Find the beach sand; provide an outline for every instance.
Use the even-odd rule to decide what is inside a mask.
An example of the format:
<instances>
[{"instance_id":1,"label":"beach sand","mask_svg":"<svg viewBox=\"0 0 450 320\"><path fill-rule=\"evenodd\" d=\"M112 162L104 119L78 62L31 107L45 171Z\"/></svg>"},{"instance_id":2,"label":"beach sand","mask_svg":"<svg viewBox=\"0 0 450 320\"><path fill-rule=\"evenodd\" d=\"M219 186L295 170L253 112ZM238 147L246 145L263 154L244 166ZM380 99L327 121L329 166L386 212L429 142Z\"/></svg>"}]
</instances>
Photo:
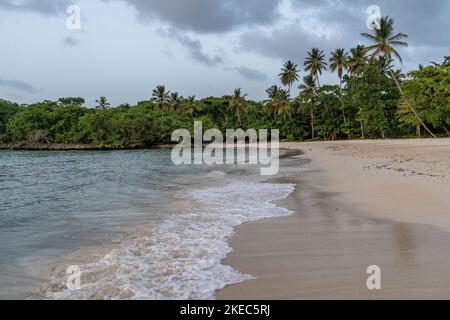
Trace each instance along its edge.
<instances>
[{"instance_id":1,"label":"beach sand","mask_svg":"<svg viewBox=\"0 0 450 320\"><path fill-rule=\"evenodd\" d=\"M400 140L299 143L282 144L282 148L301 149L305 155L283 160L283 166L299 167L306 159L310 160L308 173L298 170L278 182L296 183L296 190L287 198L277 203L294 211L290 217L265 220L240 226L230 243L234 250L224 262L244 273L255 275L256 279L227 287L217 293L217 299L434 299L439 298L450 299L450 139L425 140ZM366 283L368 276L366 269L374 264L381 268L381 290L368 290Z\"/></svg>"}]
</instances>

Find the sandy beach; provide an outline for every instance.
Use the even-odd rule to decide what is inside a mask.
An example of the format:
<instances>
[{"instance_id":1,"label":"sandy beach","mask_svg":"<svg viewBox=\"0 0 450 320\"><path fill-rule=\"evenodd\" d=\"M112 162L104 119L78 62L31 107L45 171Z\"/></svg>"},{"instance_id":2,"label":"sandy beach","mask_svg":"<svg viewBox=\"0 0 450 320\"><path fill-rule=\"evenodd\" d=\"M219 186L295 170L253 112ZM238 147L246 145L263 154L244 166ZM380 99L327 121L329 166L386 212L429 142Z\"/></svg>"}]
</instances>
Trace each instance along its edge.
<instances>
[{"instance_id":1,"label":"sandy beach","mask_svg":"<svg viewBox=\"0 0 450 320\"><path fill-rule=\"evenodd\" d=\"M240 226L230 243L234 250L224 262L244 273L255 275L256 279L228 287L218 292L217 299L450 299L450 139L425 140L402 140L296 143L283 144L282 148L301 149L305 154L281 162L283 166L299 167L308 159L308 172L300 170L277 182L296 183L296 190L287 198L277 203L293 211L290 217L265 220ZM367 266L376 265L381 268L382 290L367 290L366 281L369 276L366 272Z\"/></svg>"}]
</instances>

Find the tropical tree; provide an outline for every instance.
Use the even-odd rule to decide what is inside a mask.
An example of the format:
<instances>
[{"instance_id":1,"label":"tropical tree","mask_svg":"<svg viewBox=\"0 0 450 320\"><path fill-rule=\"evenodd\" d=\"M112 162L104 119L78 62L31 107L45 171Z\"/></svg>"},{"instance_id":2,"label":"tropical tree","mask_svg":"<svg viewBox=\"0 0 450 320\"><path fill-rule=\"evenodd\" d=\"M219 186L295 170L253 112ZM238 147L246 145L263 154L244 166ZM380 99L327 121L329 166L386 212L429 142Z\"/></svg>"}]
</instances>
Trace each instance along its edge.
<instances>
[{"instance_id":1,"label":"tropical tree","mask_svg":"<svg viewBox=\"0 0 450 320\"><path fill-rule=\"evenodd\" d=\"M230 100L228 110L230 110L234 113L238 120L239 125L242 125L241 120L241 112L244 110L245 106L245 99L247 95L248 94L242 94L241 88L234 89L234 93Z\"/></svg>"},{"instance_id":2,"label":"tropical tree","mask_svg":"<svg viewBox=\"0 0 450 320\"><path fill-rule=\"evenodd\" d=\"M310 75L314 77L317 82L318 86L319 88L320 86L319 77L322 73L322 72L327 70L327 63L325 60L325 55L322 49L322 51L321 51L317 48L313 48L312 50L307 52L307 56L304 62L305 70L306 71L310 73Z\"/></svg>"},{"instance_id":3,"label":"tropical tree","mask_svg":"<svg viewBox=\"0 0 450 320\"><path fill-rule=\"evenodd\" d=\"M96 101L97 104L96 109L103 110L109 109L111 106L112 105L108 102L106 97L102 96L97 100Z\"/></svg>"},{"instance_id":4,"label":"tropical tree","mask_svg":"<svg viewBox=\"0 0 450 320\"><path fill-rule=\"evenodd\" d=\"M286 90L280 89L278 92L276 97L274 101L274 113L277 115L283 115L286 119L286 115L290 115L292 111L292 106L290 96L288 91Z\"/></svg>"},{"instance_id":5,"label":"tropical tree","mask_svg":"<svg viewBox=\"0 0 450 320\"><path fill-rule=\"evenodd\" d=\"M359 45L356 47L351 49L350 51L351 55L349 57L347 61L347 69L350 74L353 75L357 74L361 68L362 67L366 64L367 60L366 55L366 50L365 46L361 45Z\"/></svg>"},{"instance_id":6,"label":"tropical tree","mask_svg":"<svg viewBox=\"0 0 450 320\"><path fill-rule=\"evenodd\" d=\"M340 82L340 87L342 83L342 81L343 73L347 66L347 62L349 57L347 52L346 54L345 49L339 48L335 50L337 51L332 52L331 55L329 62L330 62L330 70L335 73L337 69L337 71Z\"/></svg>"},{"instance_id":7,"label":"tropical tree","mask_svg":"<svg viewBox=\"0 0 450 320\"><path fill-rule=\"evenodd\" d=\"M268 112L269 116L284 115L282 116L290 115L292 110L292 105L290 96L288 91L281 88L275 85L274 85L269 88L265 91L268 95L268 100L265 101L265 103L268 108Z\"/></svg>"},{"instance_id":8,"label":"tropical tree","mask_svg":"<svg viewBox=\"0 0 450 320\"><path fill-rule=\"evenodd\" d=\"M394 20L387 16L381 18L378 26L375 26L374 30L374 34L362 33L362 36L366 38L374 44L367 47L368 50L372 59L380 55L385 56L388 61L391 61L394 56L402 63L402 59L395 47L399 46L402 47L407 47L408 43L403 40L409 37L405 34L401 33L394 34ZM417 119L430 135L436 138L436 135L429 129L413 106L409 102L407 98L404 98L406 104L414 114ZM402 96L404 97L404 93L400 83L390 65L389 70Z\"/></svg>"},{"instance_id":9,"label":"tropical tree","mask_svg":"<svg viewBox=\"0 0 450 320\"><path fill-rule=\"evenodd\" d=\"M177 110L178 110L181 105L183 98L184 97L180 96L178 92L174 92L170 94L168 98L168 102L172 110L176 111Z\"/></svg>"},{"instance_id":10,"label":"tropical tree","mask_svg":"<svg viewBox=\"0 0 450 320\"><path fill-rule=\"evenodd\" d=\"M186 111L189 115L194 116L197 112L198 110L195 96L189 96L188 98L184 99L183 103Z\"/></svg>"},{"instance_id":11,"label":"tropical tree","mask_svg":"<svg viewBox=\"0 0 450 320\"><path fill-rule=\"evenodd\" d=\"M317 89L316 83L313 76L312 75L308 75L308 76L303 77L303 82L304 83L300 84L299 88L301 92L301 96L306 104L307 105L309 106L311 119L311 131L312 139L315 139L315 93Z\"/></svg>"},{"instance_id":12,"label":"tropical tree","mask_svg":"<svg viewBox=\"0 0 450 320\"><path fill-rule=\"evenodd\" d=\"M284 86L288 86L289 95L291 92L291 87L293 83L299 80L299 72L297 68L298 66L294 63L292 61L288 60L283 66L279 75L281 82Z\"/></svg>"},{"instance_id":13,"label":"tropical tree","mask_svg":"<svg viewBox=\"0 0 450 320\"><path fill-rule=\"evenodd\" d=\"M170 91L166 91L165 86L161 85L159 85L153 90L152 97L152 101L155 103L156 109L160 111L162 116L164 115L164 111L167 107L169 104L169 99Z\"/></svg>"},{"instance_id":14,"label":"tropical tree","mask_svg":"<svg viewBox=\"0 0 450 320\"><path fill-rule=\"evenodd\" d=\"M274 85L265 90L268 96L268 100L266 100L265 99L264 104L267 108L267 112L268 116L273 117L275 113L275 108L274 106L280 90L282 89L277 86L278 85Z\"/></svg>"},{"instance_id":15,"label":"tropical tree","mask_svg":"<svg viewBox=\"0 0 450 320\"><path fill-rule=\"evenodd\" d=\"M344 71L347 67L348 55L349 54L345 52L345 49L339 48L335 51L331 53L330 62L330 70L335 73L337 69L337 71L339 79L340 97L341 103L341 109L343 117L344 123L346 126L347 124L346 117L344 109L344 105L342 99L342 79Z\"/></svg>"},{"instance_id":16,"label":"tropical tree","mask_svg":"<svg viewBox=\"0 0 450 320\"><path fill-rule=\"evenodd\" d=\"M409 72L409 79L403 83L404 92L410 102L427 122L432 124L436 128L441 128L450 136L448 126L450 126L450 66L436 65ZM402 122L408 125L416 125L416 132L419 137L421 133L420 124L408 108L404 101L401 101L399 112Z\"/></svg>"}]
</instances>

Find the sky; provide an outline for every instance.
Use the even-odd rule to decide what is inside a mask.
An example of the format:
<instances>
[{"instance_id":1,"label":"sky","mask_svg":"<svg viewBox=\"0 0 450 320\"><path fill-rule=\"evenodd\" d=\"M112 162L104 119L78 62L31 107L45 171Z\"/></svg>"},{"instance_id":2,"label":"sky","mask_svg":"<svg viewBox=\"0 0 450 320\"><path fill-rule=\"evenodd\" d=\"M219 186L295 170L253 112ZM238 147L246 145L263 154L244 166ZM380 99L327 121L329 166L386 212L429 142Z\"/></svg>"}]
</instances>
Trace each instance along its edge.
<instances>
[{"instance_id":1,"label":"sky","mask_svg":"<svg viewBox=\"0 0 450 320\"><path fill-rule=\"evenodd\" d=\"M169 90L178 92L184 96L194 95L198 98L231 94L234 88L240 87L251 99L260 100L265 99L265 89L274 84L279 84L278 74L283 63L289 59L298 64L304 77L303 62L307 51L314 47L320 48L328 55L337 48L348 49L366 41L359 34L369 31L367 22L372 13L367 10L370 5L377 5L382 15L394 18L396 31L408 34L409 47L398 49L404 60L403 69L408 70L415 68L420 64L427 65L432 61L440 62L445 55L450 55L450 1L442 0L205 0L0 0L0 98L21 103L28 103L68 96L83 97L91 107L100 96L106 96L113 105L148 100L156 86L162 84ZM321 83L337 83L337 75L326 72L322 76ZM76 11L72 11L73 5L80 9L78 29Z\"/></svg>"}]
</instances>

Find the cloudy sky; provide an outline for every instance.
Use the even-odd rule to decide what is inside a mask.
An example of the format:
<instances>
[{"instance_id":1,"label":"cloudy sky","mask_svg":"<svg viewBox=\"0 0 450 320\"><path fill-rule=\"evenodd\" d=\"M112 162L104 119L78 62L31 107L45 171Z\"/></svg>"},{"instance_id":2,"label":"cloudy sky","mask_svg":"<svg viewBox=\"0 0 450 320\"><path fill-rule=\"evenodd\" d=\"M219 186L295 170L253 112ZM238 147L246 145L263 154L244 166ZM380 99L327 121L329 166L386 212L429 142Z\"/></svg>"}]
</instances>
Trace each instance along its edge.
<instances>
[{"instance_id":1,"label":"cloudy sky","mask_svg":"<svg viewBox=\"0 0 450 320\"><path fill-rule=\"evenodd\" d=\"M446 0L249 0L10 0L0 0L0 98L26 103L66 96L83 96L91 106L99 96L107 96L113 104L132 103L149 98L154 87L161 83L185 96L195 95L199 98L211 95L219 96L230 93L235 87L240 87L254 99L263 99L267 87L278 82L278 74L283 61L290 59L302 65L307 50L317 46L327 53L339 47L348 48L364 42L359 33L367 31L368 5L379 5L382 14L395 18L396 31L409 34L410 47L400 49L406 70L433 61L441 61L444 55L450 55L450 1ZM71 5L77 5L81 10L81 30L67 29L67 19L71 17L66 10ZM322 82L336 82L336 75L324 74Z\"/></svg>"}]
</instances>

